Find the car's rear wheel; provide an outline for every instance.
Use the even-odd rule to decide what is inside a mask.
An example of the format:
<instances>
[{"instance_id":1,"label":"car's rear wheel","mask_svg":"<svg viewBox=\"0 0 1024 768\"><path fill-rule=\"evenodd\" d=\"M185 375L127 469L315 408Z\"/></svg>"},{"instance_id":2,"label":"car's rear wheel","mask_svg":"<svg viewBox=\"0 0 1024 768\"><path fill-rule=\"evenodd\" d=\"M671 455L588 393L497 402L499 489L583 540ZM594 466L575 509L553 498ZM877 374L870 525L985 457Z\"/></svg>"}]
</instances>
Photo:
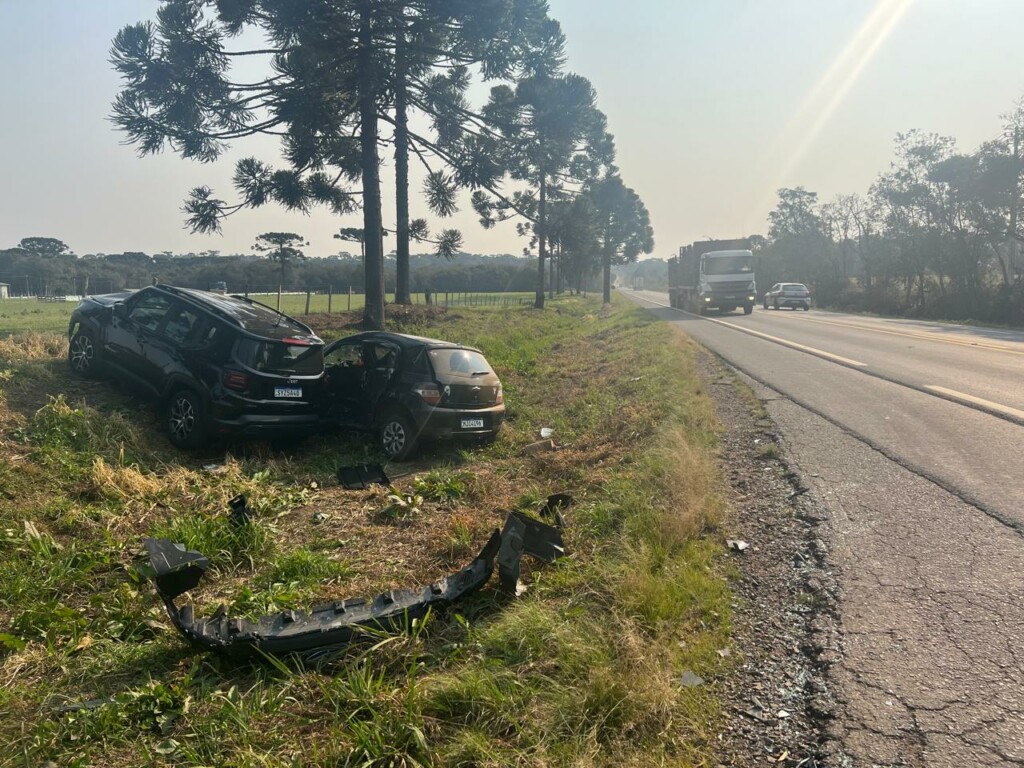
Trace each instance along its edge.
<instances>
[{"instance_id":1,"label":"car's rear wheel","mask_svg":"<svg viewBox=\"0 0 1024 768\"><path fill-rule=\"evenodd\" d=\"M779 310L779 306L777 298L775 301L774 299L774 308L777 312Z\"/></svg>"},{"instance_id":2,"label":"car's rear wheel","mask_svg":"<svg viewBox=\"0 0 1024 768\"><path fill-rule=\"evenodd\" d=\"M96 377L99 373L101 365L98 346L91 331L80 329L72 338L69 345L68 358L69 369L74 375L84 377Z\"/></svg>"},{"instance_id":3,"label":"car's rear wheel","mask_svg":"<svg viewBox=\"0 0 1024 768\"><path fill-rule=\"evenodd\" d=\"M414 426L410 418L400 412L391 412L385 416L381 423L380 430L380 436L381 448L390 460L403 461L410 457L414 452L417 446L417 438Z\"/></svg>"},{"instance_id":4,"label":"car's rear wheel","mask_svg":"<svg viewBox=\"0 0 1024 768\"><path fill-rule=\"evenodd\" d=\"M168 436L171 443L177 447L185 449L198 447L206 441L207 427L202 399L198 394L191 390L183 389L174 393L168 402L166 416L166 424Z\"/></svg>"},{"instance_id":5,"label":"car's rear wheel","mask_svg":"<svg viewBox=\"0 0 1024 768\"><path fill-rule=\"evenodd\" d=\"M763 309L768 310L769 306L767 298L766 297L763 301Z\"/></svg>"}]
</instances>

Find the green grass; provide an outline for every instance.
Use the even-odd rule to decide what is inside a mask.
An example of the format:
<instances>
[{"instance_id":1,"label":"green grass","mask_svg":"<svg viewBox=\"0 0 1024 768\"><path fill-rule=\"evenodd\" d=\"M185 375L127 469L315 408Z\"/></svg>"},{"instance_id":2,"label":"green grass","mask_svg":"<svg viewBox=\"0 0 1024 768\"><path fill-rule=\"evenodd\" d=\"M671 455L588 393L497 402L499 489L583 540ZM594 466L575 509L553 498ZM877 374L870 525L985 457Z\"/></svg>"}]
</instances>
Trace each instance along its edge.
<instances>
[{"instance_id":1,"label":"green grass","mask_svg":"<svg viewBox=\"0 0 1024 768\"><path fill-rule=\"evenodd\" d=\"M345 492L332 485L337 463L380 459L371 441L330 434L285 457L254 446L237 455L187 455L168 449L147 413L98 400L102 385L73 398L57 341L0 347L0 411L6 460L0 463L0 693L0 741L8 745L2 764L313 766L714 765L715 737L724 721L714 684L686 689L677 680L687 668L711 681L729 674L729 662L716 652L731 642L729 571L715 526L725 510L715 455L714 411L697 378L694 346L638 309L620 302L604 312L598 301L563 297L544 310L493 305L406 319L403 330L456 339L483 349L505 383L508 421L497 443L484 449L441 447L421 458L416 475L397 480L394 491ZM549 492L573 492L576 502L567 512L569 557L552 566L527 563L525 595L513 601L491 587L395 636L378 636L313 669L288 659L241 667L195 652L174 632L140 569L143 536L167 536L209 555L214 570L192 597L202 615L225 603L233 615L252 615L410 584L412 572L421 584L467 562L508 508L535 510ZM231 527L224 505L236 493L245 493L256 516L251 526ZM544 426L553 428L558 451L532 456L522 452ZM27 396L28 378L50 394L35 411L11 408ZM53 712L62 702L101 700L93 709ZM215 474L202 469L211 460L224 466Z\"/></svg>"}]
</instances>

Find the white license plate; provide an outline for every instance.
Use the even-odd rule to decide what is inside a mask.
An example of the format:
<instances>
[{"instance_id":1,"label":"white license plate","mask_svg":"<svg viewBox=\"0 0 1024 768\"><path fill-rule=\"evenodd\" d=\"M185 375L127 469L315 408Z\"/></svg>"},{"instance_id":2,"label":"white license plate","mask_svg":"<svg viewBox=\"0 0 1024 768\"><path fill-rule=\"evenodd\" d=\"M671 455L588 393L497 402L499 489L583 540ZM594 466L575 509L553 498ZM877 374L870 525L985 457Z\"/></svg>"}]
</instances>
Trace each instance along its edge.
<instances>
[{"instance_id":1,"label":"white license plate","mask_svg":"<svg viewBox=\"0 0 1024 768\"><path fill-rule=\"evenodd\" d=\"M484 419L461 419L461 428L465 429L482 428L484 427Z\"/></svg>"},{"instance_id":2,"label":"white license plate","mask_svg":"<svg viewBox=\"0 0 1024 768\"><path fill-rule=\"evenodd\" d=\"M274 396L277 398L302 398L302 389L295 387L274 387Z\"/></svg>"}]
</instances>

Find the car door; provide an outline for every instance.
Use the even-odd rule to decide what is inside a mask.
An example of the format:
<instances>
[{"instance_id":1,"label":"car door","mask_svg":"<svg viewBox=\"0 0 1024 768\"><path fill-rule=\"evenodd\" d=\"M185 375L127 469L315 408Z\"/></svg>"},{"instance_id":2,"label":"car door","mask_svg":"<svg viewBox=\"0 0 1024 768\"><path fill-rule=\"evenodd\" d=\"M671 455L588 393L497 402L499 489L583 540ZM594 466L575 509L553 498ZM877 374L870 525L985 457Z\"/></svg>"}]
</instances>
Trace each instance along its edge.
<instances>
[{"instance_id":1,"label":"car door","mask_svg":"<svg viewBox=\"0 0 1024 768\"><path fill-rule=\"evenodd\" d=\"M162 323L157 330L146 338L144 352L147 368L147 376L162 390L163 384L171 374L177 372L186 373L195 361L188 358L195 357L194 349L205 326L202 316L193 308L181 302L175 302L166 314Z\"/></svg>"},{"instance_id":2,"label":"car door","mask_svg":"<svg viewBox=\"0 0 1024 768\"><path fill-rule=\"evenodd\" d=\"M367 364L366 377L363 384L362 399L367 415L371 417L377 412L380 401L386 394L395 375L401 350L397 345L391 342L375 340L367 343L364 353Z\"/></svg>"},{"instance_id":3,"label":"car door","mask_svg":"<svg viewBox=\"0 0 1024 768\"><path fill-rule=\"evenodd\" d=\"M159 332L168 316L177 302L165 295L153 292L142 297L129 308L128 317L137 347L137 353L131 355L126 367L139 381L147 389L155 393L160 393L163 378L162 365L166 360L166 343L160 339Z\"/></svg>"},{"instance_id":4,"label":"car door","mask_svg":"<svg viewBox=\"0 0 1024 768\"><path fill-rule=\"evenodd\" d=\"M110 321L106 328L103 345L105 357L135 383L145 384L147 379L144 346L147 334L160 325L172 301L162 294L149 290L142 290L122 303L114 305Z\"/></svg>"},{"instance_id":5,"label":"car door","mask_svg":"<svg viewBox=\"0 0 1024 768\"><path fill-rule=\"evenodd\" d=\"M330 345L324 350L325 380L325 417L342 426L363 426L369 421L361 408L363 387L366 376L366 366L363 341L350 341L342 340Z\"/></svg>"}]
</instances>

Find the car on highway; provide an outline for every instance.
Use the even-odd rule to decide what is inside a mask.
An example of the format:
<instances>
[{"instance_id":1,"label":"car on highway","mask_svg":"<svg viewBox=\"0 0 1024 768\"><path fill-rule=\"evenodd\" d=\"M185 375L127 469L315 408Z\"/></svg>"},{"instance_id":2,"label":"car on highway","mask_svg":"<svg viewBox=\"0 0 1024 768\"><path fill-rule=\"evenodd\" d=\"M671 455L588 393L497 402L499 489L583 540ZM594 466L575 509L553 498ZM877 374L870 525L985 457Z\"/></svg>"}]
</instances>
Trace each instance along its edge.
<instances>
[{"instance_id":1,"label":"car on highway","mask_svg":"<svg viewBox=\"0 0 1024 768\"><path fill-rule=\"evenodd\" d=\"M763 309L773 308L777 310L783 307L788 307L795 310L799 308L809 312L811 304L810 293L806 285L798 283L776 283L763 297Z\"/></svg>"},{"instance_id":2,"label":"car on highway","mask_svg":"<svg viewBox=\"0 0 1024 768\"><path fill-rule=\"evenodd\" d=\"M231 435L289 439L314 433L320 429L320 396L324 373L323 342L306 324L250 299L159 284L136 291L86 297L73 312L69 326L68 364L73 374L86 377L103 377L126 382L158 402L168 437L177 448L194 448L214 437Z\"/></svg>"},{"instance_id":3,"label":"car on highway","mask_svg":"<svg viewBox=\"0 0 1024 768\"><path fill-rule=\"evenodd\" d=\"M410 457L424 439L469 439L488 443L497 436L505 415L502 384L483 354L477 349L450 342L391 332L368 331L341 339L325 347L324 418L339 427L377 432L382 450L390 459L401 461Z\"/></svg>"}]
</instances>

